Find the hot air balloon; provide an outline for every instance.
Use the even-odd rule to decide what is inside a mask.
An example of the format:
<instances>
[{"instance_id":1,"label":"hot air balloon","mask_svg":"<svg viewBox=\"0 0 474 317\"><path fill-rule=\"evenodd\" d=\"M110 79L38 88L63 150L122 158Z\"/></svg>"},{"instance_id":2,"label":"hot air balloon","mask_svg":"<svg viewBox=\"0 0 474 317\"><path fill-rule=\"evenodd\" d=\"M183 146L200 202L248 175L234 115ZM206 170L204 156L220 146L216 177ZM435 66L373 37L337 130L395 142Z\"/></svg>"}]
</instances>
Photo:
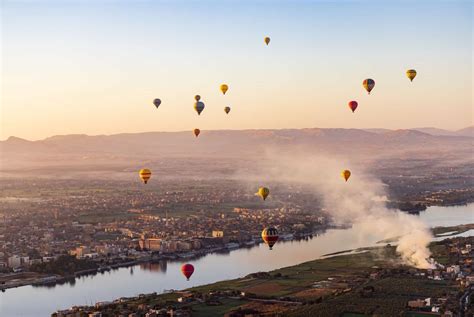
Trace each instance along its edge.
<instances>
[{"instance_id":1,"label":"hot air balloon","mask_svg":"<svg viewBox=\"0 0 474 317\"><path fill-rule=\"evenodd\" d=\"M264 187L260 187L258 190L258 192L256 194L262 198L264 200L266 200L267 196L268 196L270 191L269 190L268 188Z\"/></svg>"},{"instance_id":2,"label":"hot air balloon","mask_svg":"<svg viewBox=\"0 0 474 317\"><path fill-rule=\"evenodd\" d=\"M150 170L145 168L146 169L141 169L139 172L139 176L146 185L151 176L151 172Z\"/></svg>"},{"instance_id":3,"label":"hot air balloon","mask_svg":"<svg viewBox=\"0 0 474 317\"><path fill-rule=\"evenodd\" d=\"M414 81L412 80L416 77L417 73L416 70L412 69L408 70L406 72L407 77L411 80L409 81Z\"/></svg>"},{"instance_id":4,"label":"hot air balloon","mask_svg":"<svg viewBox=\"0 0 474 317\"><path fill-rule=\"evenodd\" d=\"M220 86L220 89L224 95L225 95L229 87L227 86L229 85L223 84Z\"/></svg>"},{"instance_id":5,"label":"hot air balloon","mask_svg":"<svg viewBox=\"0 0 474 317\"><path fill-rule=\"evenodd\" d=\"M226 113L227 115L230 111L232 109L228 106L227 105L224 109L224 110Z\"/></svg>"},{"instance_id":6,"label":"hot air balloon","mask_svg":"<svg viewBox=\"0 0 474 317\"><path fill-rule=\"evenodd\" d=\"M375 85L375 81L372 79L365 79L363 82L363 86L368 92L369 95L372 89L373 89Z\"/></svg>"},{"instance_id":7,"label":"hot air balloon","mask_svg":"<svg viewBox=\"0 0 474 317\"><path fill-rule=\"evenodd\" d=\"M195 95L194 99L195 99L196 102L200 101L201 97L200 95Z\"/></svg>"},{"instance_id":8,"label":"hot air balloon","mask_svg":"<svg viewBox=\"0 0 474 317\"><path fill-rule=\"evenodd\" d=\"M161 100L157 98L155 99L154 99L153 103L157 109L160 105L161 103Z\"/></svg>"},{"instance_id":9,"label":"hot air balloon","mask_svg":"<svg viewBox=\"0 0 474 317\"><path fill-rule=\"evenodd\" d=\"M261 235L264 242L268 245L270 250L272 250L273 245L277 242L278 238L279 238L277 229L276 229L273 227L268 227L264 229L263 230Z\"/></svg>"},{"instance_id":10,"label":"hot air balloon","mask_svg":"<svg viewBox=\"0 0 474 317\"><path fill-rule=\"evenodd\" d=\"M181 271L184 276L189 280L189 279L192 275L194 271L194 266L191 264L190 264L186 263L188 264L183 264L181 267Z\"/></svg>"},{"instance_id":11,"label":"hot air balloon","mask_svg":"<svg viewBox=\"0 0 474 317\"><path fill-rule=\"evenodd\" d=\"M198 128L194 129L194 134L197 138L200 133L200 129L196 129Z\"/></svg>"},{"instance_id":12,"label":"hot air balloon","mask_svg":"<svg viewBox=\"0 0 474 317\"><path fill-rule=\"evenodd\" d=\"M347 182L351 175L351 172L348 170L343 170L341 173L341 175L345 180Z\"/></svg>"},{"instance_id":13,"label":"hot air balloon","mask_svg":"<svg viewBox=\"0 0 474 317\"><path fill-rule=\"evenodd\" d=\"M199 116L200 114L203 110L204 110L205 106L203 102L199 101L197 101L196 103L195 101L194 108L198 114Z\"/></svg>"},{"instance_id":14,"label":"hot air balloon","mask_svg":"<svg viewBox=\"0 0 474 317\"><path fill-rule=\"evenodd\" d=\"M264 42L266 43L267 47L270 42L270 38L269 37L265 37L264 40Z\"/></svg>"},{"instance_id":15,"label":"hot air balloon","mask_svg":"<svg viewBox=\"0 0 474 317\"><path fill-rule=\"evenodd\" d=\"M348 104L349 107L352 111L353 112L355 111L358 106L358 105L357 101L350 101Z\"/></svg>"}]
</instances>

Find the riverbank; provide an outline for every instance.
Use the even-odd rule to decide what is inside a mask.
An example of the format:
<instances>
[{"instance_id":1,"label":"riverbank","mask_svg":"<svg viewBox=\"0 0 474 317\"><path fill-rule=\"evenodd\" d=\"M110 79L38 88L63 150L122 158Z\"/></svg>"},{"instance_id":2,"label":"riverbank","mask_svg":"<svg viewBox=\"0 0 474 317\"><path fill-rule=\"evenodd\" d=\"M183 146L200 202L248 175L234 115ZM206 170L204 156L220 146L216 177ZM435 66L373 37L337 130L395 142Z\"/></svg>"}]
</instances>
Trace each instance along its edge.
<instances>
[{"instance_id":1,"label":"riverbank","mask_svg":"<svg viewBox=\"0 0 474 317\"><path fill-rule=\"evenodd\" d=\"M112 301L117 298L126 297L134 297L140 294L154 293L160 294L172 289L186 289L225 280L231 280L259 271L267 272L311 261L329 253L373 246L377 246L376 242L382 238L376 235L361 235L353 228L342 230L330 229L308 240L280 242L270 251L266 245L258 244L250 248L243 248L221 253L210 254L196 259L182 259L171 261L148 262L125 268L118 268L99 274L82 276L66 283L39 287L27 286L11 289L4 293L0 293L2 304L0 308L0 315L30 317L49 316L52 312L74 306L106 301ZM473 205L456 207L431 207L419 216L422 221L432 227L441 226L452 226L471 222ZM183 261L191 262L196 267L192 278L188 281L181 275L180 268ZM470 230L463 234L471 234ZM27 298L28 305L24 305Z\"/></svg>"},{"instance_id":2,"label":"riverbank","mask_svg":"<svg viewBox=\"0 0 474 317\"><path fill-rule=\"evenodd\" d=\"M449 265L463 265L461 271L469 273L473 264L469 260L473 251L465 252L466 245L474 243L474 237L452 239L441 242L433 242L430 246L435 261L445 263L432 270L420 269L404 266L392 246L375 247L356 254L349 254L320 259L268 272L253 273L241 278L190 288L184 291L175 291L165 294L152 294L119 300L93 307L88 306L75 308L73 312L101 312L105 314L126 314L131 311L145 313L172 309L183 316L219 316L235 311L251 314L268 313L278 313L287 316L333 316L337 310L337 315L353 314L392 316L404 313L420 313L427 308L435 310L432 315L441 316L440 312L459 311L459 292L454 291L463 289L459 279L454 280L455 275ZM460 293L465 297L471 294L469 289ZM412 304L419 300L423 301L423 307ZM452 247L458 248L457 254L452 254ZM431 298L429 303L424 302L426 298ZM462 263L471 263L470 268Z\"/></svg>"}]
</instances>

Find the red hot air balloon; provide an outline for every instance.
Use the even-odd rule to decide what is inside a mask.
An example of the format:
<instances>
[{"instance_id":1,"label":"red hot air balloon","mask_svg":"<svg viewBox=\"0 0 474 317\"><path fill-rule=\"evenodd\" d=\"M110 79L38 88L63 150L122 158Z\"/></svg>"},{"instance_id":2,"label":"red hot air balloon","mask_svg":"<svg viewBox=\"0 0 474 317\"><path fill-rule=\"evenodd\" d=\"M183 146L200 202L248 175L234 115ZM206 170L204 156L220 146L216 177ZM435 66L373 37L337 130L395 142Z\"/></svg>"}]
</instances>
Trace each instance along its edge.
<instances>
[{"instance_id":1,"label":"red hot air balloon","mask_svg":"<svg viewBox=\"0 0 474 317\"><path fill-rule=\"evenodd\" d=\"M183 264L181 267L181 271L184 276L189 280L189 279L192 275L194 271L194 266L191 264Z\"/></svg>"},{"instance_id":2,"label":"red hot air balloon","mask_svg":"<svg viewBox=\"0 0 474 317\"><path fill-rule=\"evenodd\" d=\"M352 111L353 112L355 111L358 106L358 105L357 101L350 101L348 104L349 107Z\"/></svg>"}]
</instances>

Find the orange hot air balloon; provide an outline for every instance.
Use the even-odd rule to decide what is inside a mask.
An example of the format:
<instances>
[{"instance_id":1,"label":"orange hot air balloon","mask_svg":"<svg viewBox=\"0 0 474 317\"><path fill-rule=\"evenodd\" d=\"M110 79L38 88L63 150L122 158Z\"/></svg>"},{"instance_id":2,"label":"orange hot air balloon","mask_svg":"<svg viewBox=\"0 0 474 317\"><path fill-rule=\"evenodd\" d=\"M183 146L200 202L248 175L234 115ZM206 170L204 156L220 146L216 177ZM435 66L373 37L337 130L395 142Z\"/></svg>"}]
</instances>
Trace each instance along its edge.
<instances>
[{"instance_id":1,"label":"orange hot air balloon","mask_svg":"<svg viewBox=\"0 0 474 317\"><path fill-rule=\"evenodd\" d=\"M279 238L277 229L273 227L268 227L264 229L263 230L261 235L264 242L268 245L270 250L272 250L273 245L277 242L278 238Z\"/></svg>"},{"instance_id":2,"label":"orange hot air balloon","mask_svg":"<svg viewBox=\"0 0 474 317\"><path fill-rule=\"evenodd\" d=\"M197 138L198 137L200 133L200 129L196 129L198 128L194 129L194 134Z\"/></svg>"},{"instance_id":3,"label":"orange hot air balloon","mask_svg":"<svg viewBox=\"0 0 474 317\"><path fill-rule=\"evenodd\" d=\"M266 37L265 36L264 41L266 43L267 47L270 42L270 37Z\"/></svg>"},{"instance_id":4,"label":"orange hot air balloon","mask_svg":"<svg viewBox=\"0 0 474 317\"><path fill-rule=\"evenodd\" d=\"M352 110L353 114L354 112L358 106L358 105L357 101L350 101L348 104L349 108Z\"/></svg>"},{"instance_id":5,"label":"orange hot air balloon","mask_svg":"<svg viewBox=\"0 0 474 317\"><path fill-rule=\"evenodd\" d=\"M341 175L345 180L347 182L351 175L351 172L348 170L343 170L341 173Z\"/></svg>"},{"instance_id":6,"label":"orange hot air balloon","mask_svg":"<svg viewBox=\"0 0 474 317\"><path fill-rule=\"evenodd\" d=\"M368 92L369 95L372 89L373 89L375 85L375 81L372 79L365 79L363 82L363 86Z\"/></svg>"},{"instance_id":7,"label":"orange hot air balloon","mask_svg":"<svg viewBox=\"0 0 474 317\"><path fill-rule=\"evenodd\" d=\"M181 271L182 273L187 279L189 282L189 279L192 275L194 271L194 266L191 264L183 264L181 267Z\"/></svg>"},{"instance_id":8,"label":"orange hot air balloon","mask_svg":"<svg viewBox=\"0 0 474 317\"><path fill-rule=\"evenodd\" d=\"M227 115L230 111L232 109L228 106L227 105L224 109L224 110L226 113Z\"/></svg>"},{"instance_id":9,"label":"orange hot air balloon","mask_svg":"<svg viewBox=\"0 0 474 317\"><path fill-rule=\"evenodd\" d=\"M141 169L139 172L139 176L146 185L148 181L151 177L151 172L150 170L145 168L146 169Z\"/></svg>"}]
</instances>

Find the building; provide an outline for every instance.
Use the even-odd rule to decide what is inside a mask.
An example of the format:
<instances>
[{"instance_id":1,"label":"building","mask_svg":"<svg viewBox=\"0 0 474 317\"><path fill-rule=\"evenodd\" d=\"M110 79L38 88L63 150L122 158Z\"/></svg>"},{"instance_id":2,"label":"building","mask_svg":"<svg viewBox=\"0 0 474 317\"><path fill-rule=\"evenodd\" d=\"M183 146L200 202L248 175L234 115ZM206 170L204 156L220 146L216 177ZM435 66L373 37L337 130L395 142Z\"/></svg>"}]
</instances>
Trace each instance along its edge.
<instances>
[{"instance_id":1,"label":"building","mask_svg":"<svg viewBox=\"0 0 474 317\"><path fill-rule=\"evenodd\" d=\"M162 240L157 238L149 238L145 239L140 239L139 242L140 249L144 250L155 251L160 251L162 247Z\"/></svg>"},{"instance_id":2,"label":"building","mask_svg":"<svg viewBox=\"0 0 474 317\"><path fill-rule=\"evenodd\" d=\"M12 255L14 256L9 257L7 261L8 265L8 267L16 269L15 268L21 267L21 257L17 255Z\"/></svg>"}]
</instances>

